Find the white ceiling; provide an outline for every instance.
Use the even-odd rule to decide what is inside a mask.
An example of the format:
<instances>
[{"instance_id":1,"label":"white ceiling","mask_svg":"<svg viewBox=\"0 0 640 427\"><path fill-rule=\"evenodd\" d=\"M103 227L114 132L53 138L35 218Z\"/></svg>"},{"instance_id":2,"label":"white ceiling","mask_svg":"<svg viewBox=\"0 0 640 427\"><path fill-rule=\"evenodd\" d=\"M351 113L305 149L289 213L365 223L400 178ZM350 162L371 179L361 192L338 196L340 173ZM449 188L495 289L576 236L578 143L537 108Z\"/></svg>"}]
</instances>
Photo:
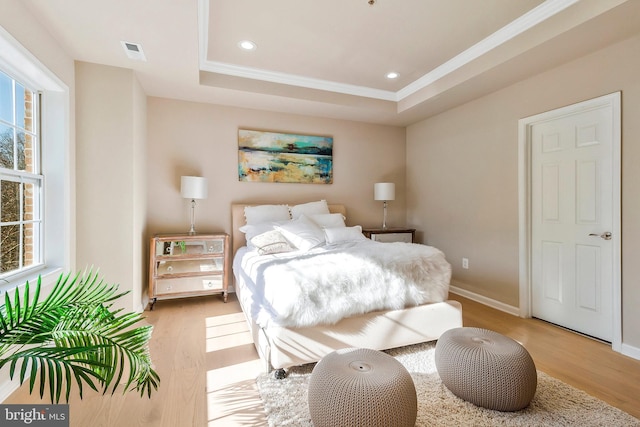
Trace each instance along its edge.
<instances>
[{"instance_id":1,"label":"white ceiling","mask_svg":"<svg viewBox=\"0 0 640 427\"><path fill-rule=\"evenodd\" d=\"M134 69L147 95L152 96L397 125L407 125L640 32L640 0L377 0L370 6L367 0L56 0L23 0L41 23L76 60ZM121 41L141 43L147 62L131 60L125 55ZM237 43L245 38L257 43L257 50L250 52L240 50ZM401 75L396 81L384 78L390 70Z\"/></svg>"}]
</instances>

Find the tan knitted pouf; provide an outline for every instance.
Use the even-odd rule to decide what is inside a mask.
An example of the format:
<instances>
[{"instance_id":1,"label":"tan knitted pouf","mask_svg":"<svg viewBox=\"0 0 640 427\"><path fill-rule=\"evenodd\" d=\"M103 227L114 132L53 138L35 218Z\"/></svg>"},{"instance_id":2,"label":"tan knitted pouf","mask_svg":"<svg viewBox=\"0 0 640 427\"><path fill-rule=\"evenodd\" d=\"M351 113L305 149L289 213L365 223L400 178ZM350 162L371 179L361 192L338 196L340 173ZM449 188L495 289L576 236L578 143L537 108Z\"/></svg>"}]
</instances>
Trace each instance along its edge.
<instances>
[{"instance_id":1,"label":"tan knitted pouf","mask_svg":"<svg viewBox=\"0 0 640 427\"><path fill-rule=\"evenodd\" d=\"M319 361L314 368L310 380L308 392L308 403L310 415L315 427L375 427L379 426L396 427L414 427L417 414L417 400L415 386L410 375L404 366L394 358L382 352L369 349L350 348L332 352Z\"/></svg>"},{"instance_id":2,"label":"tan knitted pouf","mask_svg":"<svg viewBox=\"0 0 640 427\"><path fill-rule=\"evenodd\" d=\"M435 364L443 383L455 395L478 406L501 411L516 411L527 407L535 395L537 384L537 371L531 356L524 347L514 340L496 332L479 328L463 327L449 330L442 334L437 342L435 352Z\"/></svg>"}]
</instances>

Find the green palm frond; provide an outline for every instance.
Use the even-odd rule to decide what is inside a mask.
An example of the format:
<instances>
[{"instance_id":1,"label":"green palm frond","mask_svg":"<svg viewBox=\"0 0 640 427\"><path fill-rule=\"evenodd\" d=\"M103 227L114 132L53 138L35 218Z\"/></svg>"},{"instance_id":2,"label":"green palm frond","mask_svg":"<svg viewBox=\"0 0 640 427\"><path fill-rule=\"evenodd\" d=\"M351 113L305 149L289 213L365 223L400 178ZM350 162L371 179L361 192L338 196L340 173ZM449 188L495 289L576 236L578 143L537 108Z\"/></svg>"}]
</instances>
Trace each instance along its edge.
<instances>
[{"instance_id":1,"label":"green palm frond","mask_svg":"<svg viewBox=\"0 0 640 427\"><path fill-rule=\"evenodd\" d=\"M118 292L118 287L104 282L95 274L89 272L84 275L61 275L46 298L40 302L41 281L39 277L33 297L30 293L30 283L26 283L22 299L17 288L12 299L6 292L4 306L0 308L0 370L8 363L11 379L18 371L21 384L29 378L29 391L33 392L37 384L41 399L47 388L52 402L59 402L63 392L68 402L72 384L76 381L81 399L84 384L95 390L114 393L124 377L124 391L136 390L142 395L151 396L152 390L157 390L160 380L152 365L148 347L152 332L152 326L135 326L142 318L138 313L122 314L122 310L112 310L112 302L126 294Z\"/></svg>"}]
</instances>

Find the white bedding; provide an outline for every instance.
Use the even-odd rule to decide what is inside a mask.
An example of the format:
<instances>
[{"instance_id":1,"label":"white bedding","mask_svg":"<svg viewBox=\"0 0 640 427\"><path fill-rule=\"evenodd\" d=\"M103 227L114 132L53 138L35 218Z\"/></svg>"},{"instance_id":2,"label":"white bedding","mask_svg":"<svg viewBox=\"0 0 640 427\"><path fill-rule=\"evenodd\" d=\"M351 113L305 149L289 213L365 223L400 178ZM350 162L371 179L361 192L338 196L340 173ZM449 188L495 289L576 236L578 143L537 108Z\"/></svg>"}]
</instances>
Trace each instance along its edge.
<instances>
[{"instance_id":1,"label":"white bedding","mask_svg":"<svg viewBox=\"0 0 640 427\"><path fill-rule=\"evenodd\" d=\"M428 303L441 302L447 299L451 274L451 267L440 250L429 246L406 243L383 243L367 240L352 242L318 248L305 252L292 252L273 255L262 255L245 247L239 250L234 261L234 272L244 279L237 281L247 288L242 290L243 299L250 299L251 315L261 327L276 325L290 327L306 327L322 324L333 324L344 318L372 311L403 308Z\"/></svg>"}]
</instances>

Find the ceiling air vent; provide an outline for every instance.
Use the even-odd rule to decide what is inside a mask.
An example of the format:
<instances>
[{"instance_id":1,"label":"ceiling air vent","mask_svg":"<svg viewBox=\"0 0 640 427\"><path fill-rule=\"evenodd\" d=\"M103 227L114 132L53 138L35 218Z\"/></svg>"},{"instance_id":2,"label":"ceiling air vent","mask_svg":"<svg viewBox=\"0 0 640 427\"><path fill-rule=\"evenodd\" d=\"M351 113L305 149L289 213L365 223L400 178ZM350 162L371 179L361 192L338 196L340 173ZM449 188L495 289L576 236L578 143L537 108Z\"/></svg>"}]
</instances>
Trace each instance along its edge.
<instances>
[{"instance_id":1,"label":"ceiling air vent","mask_svg":"<svg viewBox=\"0 0 640 427\"><path fill-rule=\"evenodd\" d=\"M124 41L120 41L128 57L135 60L146 61L146 57L145 56L141 45L137 43L128 42Z\"/></svg>"}]
</instances>

